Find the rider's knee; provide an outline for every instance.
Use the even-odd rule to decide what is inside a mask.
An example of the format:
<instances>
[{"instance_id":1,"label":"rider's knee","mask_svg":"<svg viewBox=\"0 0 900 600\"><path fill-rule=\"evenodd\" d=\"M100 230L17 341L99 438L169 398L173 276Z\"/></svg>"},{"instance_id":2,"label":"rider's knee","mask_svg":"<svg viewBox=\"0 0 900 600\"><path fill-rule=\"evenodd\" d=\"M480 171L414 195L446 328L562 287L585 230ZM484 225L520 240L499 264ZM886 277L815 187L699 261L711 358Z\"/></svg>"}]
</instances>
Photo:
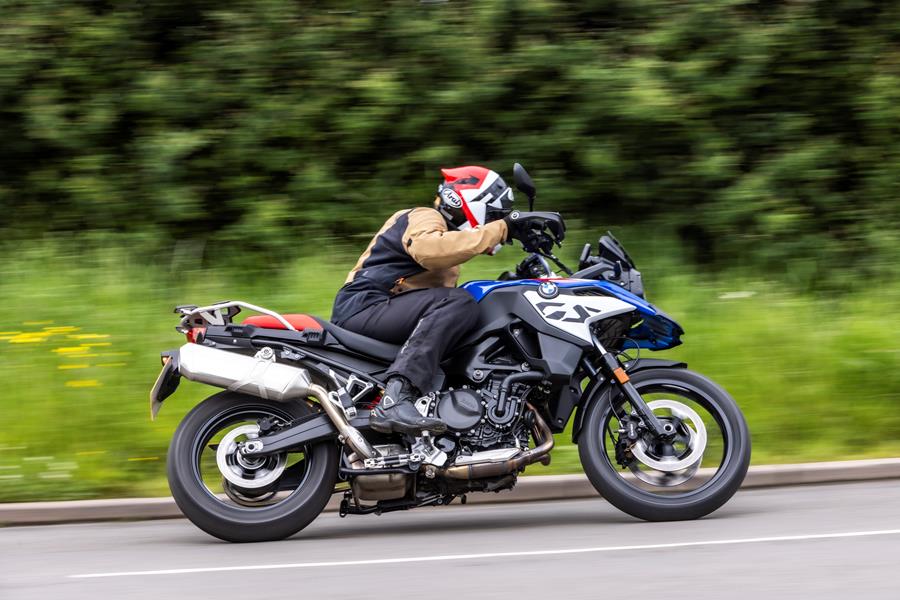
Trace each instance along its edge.
<instances>
[{"instance_id":1,"label":"rider's knee","mask_svg":"<svg viewBox=\"0 0 900 600\"><path fill-rule=\"evenodd\" d=\"M471 294L465 290L460 288L447 288L447 295L445 301L451 304L459 310L469 312L473 314L476 312L477 307L477 303Z\"/></svg>"},{"instance_id":2,"label":"rider's knee","mask_svg":"<svg viewBox=\"0 0 900 600\"><path fill-rule=\"evenodd\" d=\"M450 288L446 301L452 308L457 323L461 330L468 330L476 325L478 318L478 306L472 295L463 289L455 288Z\"/></svg>"},{"instance_id":3,"label":"rider's knee","mask_svg":"<svg viewBox=\"0 0 900 600\"><path fill-rule=\"evenodd\" d=\"M454 301L456 303L474 307L477 304L473 296L463 288L443 288L447 290L447 298Z\"/></svg>"}]
</instances>

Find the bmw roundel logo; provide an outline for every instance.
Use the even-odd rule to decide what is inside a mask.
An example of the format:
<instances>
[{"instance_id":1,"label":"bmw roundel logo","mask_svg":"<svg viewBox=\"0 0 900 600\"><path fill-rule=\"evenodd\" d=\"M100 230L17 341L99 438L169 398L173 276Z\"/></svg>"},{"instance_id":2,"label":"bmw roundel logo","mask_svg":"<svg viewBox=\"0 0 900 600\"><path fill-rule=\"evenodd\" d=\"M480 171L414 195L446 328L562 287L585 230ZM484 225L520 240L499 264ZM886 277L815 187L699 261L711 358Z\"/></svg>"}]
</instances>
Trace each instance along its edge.
<instances>
[{"instance_id":1,"label":"bmw roundel logo","mask_svg":"<svg viewBox=\"0 0 900 600\"><path fill-rule=\"evenodd\" d=\"M559 294L559 290L557 285L551 281L544 281L539 287L538 292L541 297L548 299L555 298Z\"/></svg>"}]
</instances>

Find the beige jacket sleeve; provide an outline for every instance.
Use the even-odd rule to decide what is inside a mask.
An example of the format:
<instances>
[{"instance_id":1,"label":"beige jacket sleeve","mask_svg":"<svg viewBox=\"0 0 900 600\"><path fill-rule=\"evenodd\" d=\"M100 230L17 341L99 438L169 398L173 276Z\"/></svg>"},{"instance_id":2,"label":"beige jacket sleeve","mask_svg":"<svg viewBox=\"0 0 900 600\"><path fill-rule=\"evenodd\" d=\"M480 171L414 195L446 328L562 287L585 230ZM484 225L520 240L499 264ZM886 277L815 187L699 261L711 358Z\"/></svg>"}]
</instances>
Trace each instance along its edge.
<instances>
[{"instance_id":1,"label":"beige jacket sleeve","mask_svg":"<svg viewBox=\"0 0 900 600\"><path fill-rule=\"evenodd\" d=\"M449 231L443 217L437 210L422 207L414 209L409 213L407 228L403 236L403 244L408 254L421 266L428 270L445 269L461 264L478 255L487 252L505 240L507 236L507 227L505 221L499 220L469 230Z\"/></svg>"}]
</instances>

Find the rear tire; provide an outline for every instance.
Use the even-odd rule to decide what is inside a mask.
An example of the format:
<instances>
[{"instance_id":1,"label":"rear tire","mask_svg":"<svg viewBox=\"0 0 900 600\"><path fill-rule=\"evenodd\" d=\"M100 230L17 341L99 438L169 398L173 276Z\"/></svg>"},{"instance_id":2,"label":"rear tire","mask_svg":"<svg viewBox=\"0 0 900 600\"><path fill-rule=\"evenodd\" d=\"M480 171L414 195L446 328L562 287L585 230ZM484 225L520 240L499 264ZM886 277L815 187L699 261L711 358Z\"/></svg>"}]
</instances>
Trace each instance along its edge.
<instances>
[{"instance_id":1,"label":"rear tire","mask_svg":"<svg viewBox=\"0 0 900 600\"><path fill-rule=\"evenodd\" d=\"M612 411L611 405L621 400L617 390L607 388L601 391L599 397L591 398L578 442L580 459L588 478L601 495L620 510L638 518L649 521L670 521L695 519L709 514L718 509L734 495L743 481L749 466L751 449L749 432L744 418L736 403L726 391L708 378L689 370L671 368L640 371L631 376L631 381L639 392L652 388L669 387L674 390L683 390L703 400L715 414L723 433L727 434L727 448L722 464L709 482L690 492L670 496L648 492L628 483L609 459L604 441L606 434L605 425Z\"/></svg>"},{"instance_id":2,"label":"rear tire","mask_svg":"<svg viewBox=\"0 0 900 600\"><path fill-rule=\"evenodd\" d=\"M253 542L279 540L290 536L304 528L320 514L329 500L337 480L340 450L333 441L324 441L306 449L306 473L302 482L289 496L274 504L256 507L249 507L229 504L216 496L206 487L199 472L198 457L210 428L216 423L225 421L232 415L253 414L256 410L261 414L276 414L288 419L295 419L311 414L312 410L304 403L271 401L232 392L222 392L206 399L188 413L177 428L167 454L167 472L170 489L177 504L185 516L202 530L220 539L231 542Z\"/></svg>"}]
</instances>

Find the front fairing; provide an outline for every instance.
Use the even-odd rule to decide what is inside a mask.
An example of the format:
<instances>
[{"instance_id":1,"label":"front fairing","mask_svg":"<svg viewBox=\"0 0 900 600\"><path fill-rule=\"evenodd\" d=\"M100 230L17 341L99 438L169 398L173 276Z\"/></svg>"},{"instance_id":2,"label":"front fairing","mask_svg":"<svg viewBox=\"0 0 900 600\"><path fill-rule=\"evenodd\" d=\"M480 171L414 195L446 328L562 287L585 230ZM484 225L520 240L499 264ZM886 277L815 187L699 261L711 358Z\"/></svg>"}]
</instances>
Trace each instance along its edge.
<instances>
[{"instance_id":1,"label":"front fairing","mask_svg":"<svg viewBox=\"0 0 900 600\"><path fill-rule=\"evenodd\" d=\"M594 287L599 292L616 298L633 305L640 318L629 331L622 349L635 348L655 350L664 350L682 344L680 337L684 332L679 324L662 311L643 299L615 284L601 280L573 279L552 279L560 289ZM536 287L545 280L531 279L506 281L478 280L465 283L461 287L467 291L479 302L495 289L517 286Z\"/></svg>"}]
</instances>

